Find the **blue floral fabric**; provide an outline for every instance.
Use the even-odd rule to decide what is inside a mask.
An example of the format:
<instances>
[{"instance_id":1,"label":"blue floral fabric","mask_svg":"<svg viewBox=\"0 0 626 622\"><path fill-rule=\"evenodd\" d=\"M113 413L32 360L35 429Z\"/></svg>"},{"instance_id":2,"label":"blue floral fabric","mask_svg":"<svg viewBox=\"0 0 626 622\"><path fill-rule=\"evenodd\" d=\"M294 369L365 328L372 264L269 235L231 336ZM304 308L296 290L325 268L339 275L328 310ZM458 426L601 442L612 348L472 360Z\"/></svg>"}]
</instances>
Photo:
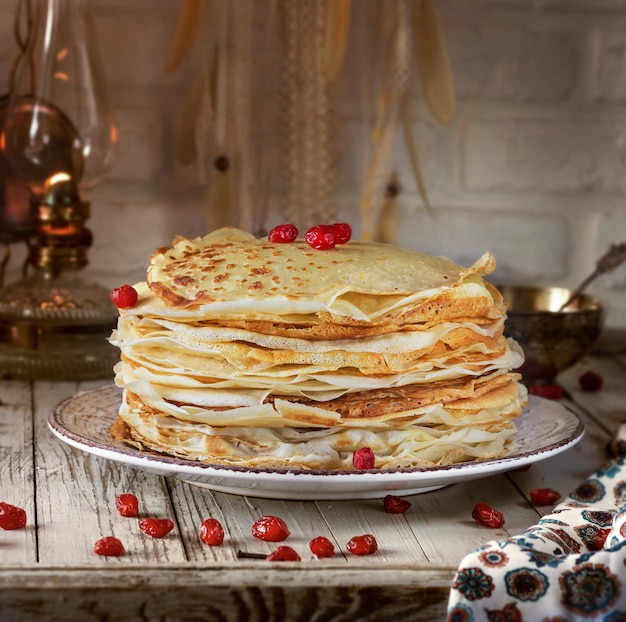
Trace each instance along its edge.
<instances>
[{"instance_id":1,"label":"blue floral fabric","mask_svg":"<svg viewBox=\"0 0 626 622\"><path fill-rule=\"evenodd\" d=\"M606 464L575 489L568 497L523 534L500 541L492 541L463 559L454 577L448 607L448 622L559 622L579 620L594 620L600 622L626 622L626 456Z\"/></svg>"}]
</instances>

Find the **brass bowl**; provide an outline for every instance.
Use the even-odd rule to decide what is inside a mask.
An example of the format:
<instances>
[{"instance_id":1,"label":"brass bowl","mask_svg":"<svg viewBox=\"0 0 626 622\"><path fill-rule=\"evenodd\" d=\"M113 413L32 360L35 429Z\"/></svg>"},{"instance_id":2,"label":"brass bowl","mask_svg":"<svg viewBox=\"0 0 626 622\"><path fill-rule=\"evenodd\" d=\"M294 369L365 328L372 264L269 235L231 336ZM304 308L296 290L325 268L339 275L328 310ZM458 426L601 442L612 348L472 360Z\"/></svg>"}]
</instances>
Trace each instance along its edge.
<instances>
[{"instance_id":1,"label":"brass bowl","mask_svg":"<svg viewBox=\"0 0 626 622\"><path fill-rule=\"evenodd\" d=\"M565 288L547 287L498 286L509 307L507 319L505 323L505 335L517 341L524 351L525 361L522 367L517 370L522 373L522 381L528 386L535 384L553 384L557 375L577 362L589 351L601 333L605 314L603 304L597 298L583 294L562 310L559 309L569 298L573 291Z\"/></svg>"}]
</instances>

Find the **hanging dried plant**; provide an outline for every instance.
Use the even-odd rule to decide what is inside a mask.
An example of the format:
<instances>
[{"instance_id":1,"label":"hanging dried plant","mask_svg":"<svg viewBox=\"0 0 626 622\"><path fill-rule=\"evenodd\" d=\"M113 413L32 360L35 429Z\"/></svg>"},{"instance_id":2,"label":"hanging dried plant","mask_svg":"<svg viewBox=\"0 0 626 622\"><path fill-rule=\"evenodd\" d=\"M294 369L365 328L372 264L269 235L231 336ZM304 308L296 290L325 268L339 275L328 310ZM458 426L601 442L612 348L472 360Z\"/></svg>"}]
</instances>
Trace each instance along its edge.
<instances>
[{"instance_id":1,"label":"hanging dried plant","mask_svg":"<svg viewBox=\"0 0 626 622\"><path fill-rule=\"evenodd\" d=\"M400 120L405 148L412 173L420 196L428 212L433 213L423 177L418 153L417 142L414 137L412 123L409 112L409 108L406 95L402 99L400 106Z\"/></svg>"},{"instance_id":2,"label":"hanging dried plant","mask_svg":"<svg viewBox=\"0 0 626 622\"><path fill-rule=\"evenodd\" d=\"M168 72L175 70L189 53L195 40L200 43L201 69L192 83L182 116L176 150L177 160L185 165L197 161L201 178L210 188L208 198L212 224L234 224L258 233L264 228L272 190L277 192L281 216L303 228L312 224L334 220L337 216L336 178L339 165L337 150L339 87L349 45L356 44L362 90L360 101L363 123L367 133L359 150L366 154L359 203L362 238L394 241L398 221L397 193L389 195L389 188L397 187L394 153L399 130L403 135L406 153L418 190L427 209L432 210L422 175L408 102L408 89L415 67L419 65L425 96L438 122L451 123L456 103L451 72L439 17L433 0L370 0L316 0L312 3L299 0L184 0L165 66ZM275 102L276 91L265 87L260 67L280 85L280 103ZM353 39L350 26L356 13L365 18ZM282 185L275 185L280 172Z\"/></svg>"},{"instance_id":3,"label":"hanging dried plant","mask_svg":"<svg viewBox=\"0 0 626 622\"><path fill-rule=\"evenodd\" d=\"M326 72L327 80L329 84L335 84L339 78L344 64L349 35L351 16L351 0L332 0L328 5L328 21L326 29L327 47Z\"/></svg>"},{"instance_id":4,"label":"hanging dried plant","mask_svg":"<svg viewBox=\"0 0 626 622\"><path fill-rule=\"evenodd\" d=\"M453 78L441 21L435 3L431 0L418 0L415 11L415 23L416 55L423 89L426 101L434 117L444 125L449 125L454 119L456 112L456 98Z\"/></svg>"},{"instance_id":5,"label":"hanging dried plant","mask_svg":"<svg viewBox=\"0 0 626 622\"><path fill-rule=\"evenodd\" d=\"M183 61L188 55L194 43L201 16L202 8L202 0L183 0L181 9L174 36L169 48L169 52L165 64L165 72L168 74L173 72Z\"/></svg>"},{"instance_id":6,"label":"hanging dried plant","mask_svg":"<svg viewBox=\"0 0 626 622\"><path fill-rule=\"evenodd\" d=\"M364 240L376 239L380 226L380 214L393 167L393 152L397 123L401 100L409 86L412 62L411 30L408 24L408 8L405 0L400 0L395 3L385 2L383 6L382 31L378 34L386 43L386 54L383 61L381 89L374 94L377 102L376 118L370 139L370 156L365 168L360 204L360 210L362 223L361 236Z\"/></svg>"}]
</instances>

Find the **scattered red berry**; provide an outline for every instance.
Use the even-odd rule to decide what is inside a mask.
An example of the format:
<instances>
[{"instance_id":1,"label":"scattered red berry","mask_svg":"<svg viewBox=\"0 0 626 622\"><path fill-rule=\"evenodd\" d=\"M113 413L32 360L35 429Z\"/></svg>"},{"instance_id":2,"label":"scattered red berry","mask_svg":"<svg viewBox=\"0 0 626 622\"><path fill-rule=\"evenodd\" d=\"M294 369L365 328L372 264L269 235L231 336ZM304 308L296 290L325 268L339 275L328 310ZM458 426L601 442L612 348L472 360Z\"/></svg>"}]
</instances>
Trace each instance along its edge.
<instances>
[{"instance_id":1,"label":"scattered red berry","mask_svg":"<svg viewBox=\"0 0 626 622\"><path fill-rule=\"evenodd\" d=\"M163 538L173 529L174 523L169 519L144 518L139 521L139 526L142 531L154 538Z\"/></svg>"},{"instance_id":2,"label":"scattered red berry","mask_svg":"<svg viewBox=\"0 0 626 622\"><path fill-rule=\"evenodd\" d=\"M472 516L479 525L490 528L498 528L503 526L505 522L504 515L490 506L483 502L479 502L474 508L472 512Z\"/></svg>"},{"instance_id":3,"label":"scattered red berry","mask_svg":"<svg viewBox=\"0 0 626 622\"><path fill-rule=\"evenodd\" d=\"M291 534L285 522L279 517L269 515L259 518L252 526L252 535L257 538L265 541L274 542L279 542L284 540Z\"/></svg>"},{"instance_id":4,"label":"scattered red berry","mask_svg":"<svg viewBox=\"0 0 626 622\"><path fill-rule=\"evenodd\" d=\"M350 539L346 546L347 550L354 555L366 555L371 554L377 551L378 545L375 537L371 534L365 534L363 535L355 536Z\"/></svg>"},{"instance_id":5,"label":"scattered red berry","mask_svg":"<svg viewBox=\"0 0 626 622\"><path fill-rule=\"evenodd\" d=\"M27 521L26 513L23 509L4 502L0 502L0 528L7 530L14 530L24 528Z\"/></svg>"},{"instance_id":6,"label":"scattered red berry","mask_svg":"<svg viewBox=\"0 0 626 622\"><path fill-rule=\"evenodd\" d=\"M532 503L539 506L543 506L552 505L559 500L561 495L556 491L552 489L548 488L537 488L530 490L529 495Z\"/></svg>"},{"instance_id":7,"label":"scattered red berry","mask_svg":"<svg viewBox=\"0 0 626 622\"><path fill-rule=\"evenodd\" d=\"M292 224L281 224L270 230L268 237L269 241L275 243L289 243L296 240L299 232L296 226Z\"/></svg>"},{"instance_id":8,"label":"scattered red berry","mask_svg":"<svg viewBox=\"0 0 626 622\"><path fill-rule=\"evenodd\" d=\"M563 389L561 386L554 384L550 385L546 385L534 384L527 390L530 394L552 400L557 400L563 398L565 394Z\"/></svg>"},{"instance_id":9,"label":"scattered red berry","mask_svg":"<svg viewBox=\"0 0 626 622\"><path fill-rule=\"evenodd\" d=\"M332 226L324 225L318 225L313 227L312 227L306 232L305 237L306 242L313 248L319 250L324 250L331 249L336 245L336 241Z\"/></svg>"},{"instance_id":10,"label":"scattered red berry","mask_svg":"<svg viewBox=\"0 0 626 622\"><path fill-rule=\"evenodd\" d=\"M204 543L210 546L217 546L221 545L224 539L224 531L222 526L218 520L214 518L208 518L202 522L200 530L200 540Z\"/></svg>"},{"instance_id":11,"label":"scattered red berry","mask_svg":"<svg viewBox=\"0 0 626 622\"><path fill-rule=\"evenodd\" d=\"M139 513L138 500L134 494L130 494L120 494L116 499L116 507L120 515L126 517L137 517Z\"/></svg>"},{"instance_id":12,"label":"scattered red berry","mask_svg":"<svg viewBox=\"0 0 626 622\"><path fill-rule=\"evenodd\" d=\"M603 380L602 376L591 370L589 370L580 375L579 380L579 385L582 390L586 392L596 392L602 389L603 385Z\"/></svg>"},{"instance_id":13,"label":"scattered red berry","mask_svg":"<svg viewBox=\"0 0 626 622\"><path fill-rule=\"evenodd\" d=\"M351 238L352 234L352 230L351 226L347 223L335 223L331 225L335 240L335 244L344 244L348 242Z\"/></svg>"},{"instance_id":14,"label":"scattered red berry","mask_svg":"<svg viewBox=\"0 0 626 622\"><path fill-rule=\"evenodd\" d=\"M411 502L398 496L390 495L386 495L383 501L384 508L385 512L393 514L399 514L403 513L411 507Z\"/></svg>"},{"instance_id":15,"label":"scattered red berry","mask_svg":"<svg viewBox=\"0 0 626 622\"><path fill-rule=\"evenodd\" d=\"M266 558L267 561L301 561L301 557L291 546L279 546L276 550L269 554Z\"/></svg>"},{"instance_id":16,"label":"scattered red berry","mask_svg":"<svg viewBox=\"0 0 626 622\"><path fill-rule=\"evenodd\" d=\"M95 554L105 556L119 556L124 555L125 551L123 544L119 539L112 536L107 536L97 541L94 545L93 550Z\"/></svg>"},{"instance_id":17,"label":"scattered red berry","mask_svg":"<svg viewBox=\"0 0 626 622\"><path fill-rule=\"evenodd\" d=\"M323 558L332 557L334 554L334 546L332 542L327 538L323 536L319 536L314 538L310 541L309 546L311 552L319 558Z\"/></svg>"},{"instance_id":18,"label":"scattered red berry","mask_svg":"<svg viewBox=\"0 0 626 622\"><path fill-rule=\"evenodd\" d=\"M375 466L375 457L370 447L364 447L357 450L353 453L353 467L357 470L362 470L373 469Z\"/></svg>"},{"instance_id":19,"label":"scattered red berry","mask_svg":"<svg viewBox=\"0 0 626 622\"><path fill-rule=\"evenodd\" d=\"M112 302L119 308L128 308L133 306L137 303L138 297L137 291L131 285L125 284L123 286L113 289L110 294Z\"/></svg>"}]
</instances>

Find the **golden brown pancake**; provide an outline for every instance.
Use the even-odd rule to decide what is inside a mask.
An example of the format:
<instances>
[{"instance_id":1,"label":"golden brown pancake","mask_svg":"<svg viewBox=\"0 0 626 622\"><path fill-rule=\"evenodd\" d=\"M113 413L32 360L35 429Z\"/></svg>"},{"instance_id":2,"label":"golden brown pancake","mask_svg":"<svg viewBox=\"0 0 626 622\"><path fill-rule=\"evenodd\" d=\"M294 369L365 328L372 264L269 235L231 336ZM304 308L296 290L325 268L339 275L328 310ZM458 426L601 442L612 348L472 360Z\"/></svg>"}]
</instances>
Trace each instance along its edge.
<instances>
[{"instance_id":1,"label":"golden brown pancake","mask_svg":"<svg viewBox=\"0 0 626 622\"><path fill-rule=\"evenodd\" d=\"M365 444L374 448L379 468L424 466L495 457L510 449L515 430L513 422L526 402L526 392L514 370L524 360L518 345L503 336L506 308L499 291L482 279L495 268L495 259L488 253L467 269L448 260L389 245L352 241L330 250L313 250L302 240L284 244L272 243L232 228L225 228L193 241L177 236L171 248L161 248L152 256L145 283L136 284L140 299L133 308L120 310L118 326L111 339L123 353L116 370L116 383L125 389L115 434L140 447L209 463L303 469L351 469L351 453Z\"/></svg>"}]
</instances>

